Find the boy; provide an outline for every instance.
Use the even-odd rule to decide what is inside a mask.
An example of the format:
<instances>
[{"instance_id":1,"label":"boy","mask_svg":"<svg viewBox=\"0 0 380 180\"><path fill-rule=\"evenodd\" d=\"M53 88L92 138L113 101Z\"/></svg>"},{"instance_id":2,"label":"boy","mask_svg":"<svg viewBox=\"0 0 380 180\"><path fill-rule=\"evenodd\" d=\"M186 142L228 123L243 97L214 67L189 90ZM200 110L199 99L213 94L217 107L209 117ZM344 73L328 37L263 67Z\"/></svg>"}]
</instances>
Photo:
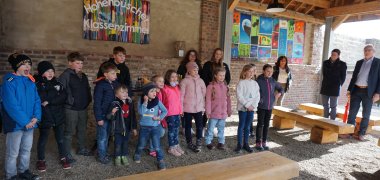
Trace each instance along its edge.
<instances>
[{"instance_id":1,"label":"boy","mask_svg":"<svg viewBox=\"0 0 380 180\"><path fill-rule=\"evenodd\" d=\"M103 78L96 80L96 85L94 91L94 102L93 109L94 107L95 118L97 122L97 138L98 160L103 164L107 164L111 161L107 155L107 151L109 132L109 122L106 118L107 112L111 104L115 99L114 89L118 87L119 83L116 81L117 75L116 77L117 67L113 64L108 62L101 65L101 70L103 73Z\"/></svg>"},{"instance_id":2,"label":"boy","mask_svg":"<svg viewBox=\"0 0 380 180\"><path fill-rule=\"evenodd\" d=\"M4 132L6 135L6 145L5 168L6 179L40 179L37 175L33 174L29 171L30 155L33 142L33 132L41 118L41 102L34 83L34 79L30 74L32 62L28 56L15 53L9 56L8 60L12 67L15 73L9 73L4 76L2 90L3 108L3 118ZM19 158L19 163L17 167L17 161ZM19 174L17 177L17 170Z\"/></svg>"},{"instance_id":3,"label":"boy","mask_svg":"<svg viewBox=\"0 0 380 180\"><path fill-rule=\"evenodd\" d=\"M87 121L88 117L87 112L87 108L90 103L92 98L90 90L91 90L86 74L82 72L84 57L78 52L72 52L67 56L69 68L68 68L60 75L59 80L62 84L67 93L67 97L65 105L65 114L66 118L65 122L64 143L66 149L65 151L67 155L66 158L70 164L76 161L74 160L71 154L72 137L75 133L77 129L78 147L77 155L90 156L92 155L89 150L86 149L86 137Z\"/></svg>"}]
</instances>

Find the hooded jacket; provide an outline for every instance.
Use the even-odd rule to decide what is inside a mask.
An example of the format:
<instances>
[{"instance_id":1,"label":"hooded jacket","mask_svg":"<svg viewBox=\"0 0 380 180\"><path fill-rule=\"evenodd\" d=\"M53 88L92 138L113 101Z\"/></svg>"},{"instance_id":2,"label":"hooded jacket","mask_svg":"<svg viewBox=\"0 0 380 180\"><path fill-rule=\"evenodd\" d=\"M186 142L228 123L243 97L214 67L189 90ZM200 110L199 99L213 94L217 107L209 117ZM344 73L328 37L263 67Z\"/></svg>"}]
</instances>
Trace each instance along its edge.
<instances>
[{"instance_id":1,"label":"hooded jacket","mask_svg":"<svg viewBox=\"0 0 380 180\"><path fill-rule=\"evenodd\" d=\"M124 134L128 133L133 129L137 129L137 126L136 117L132 100L128 101L124 104L124 102L117 98L116 99L116 100L112 102L110 107L108 111L107 119L111 121L112 125L111 134L118 133ZM123 108L122 110L123 105L127 105L129 109L127 113L129 114L127 118L123 118ZM117 107L118 109L114 115L112 115L112 109L114 108Z\"/></svg>"},{"instance_id":2,"label":"hooded jacket","mask_svg":"<svg viewBox=\"0 0 380 180\"><path fill-rule=\"evenodd\" d=\"M111 104L115 99L115 94L114 89L118 87L119 83L115 81L110 82L110 81L106 79L102 79L102 80L96 82L96 85L94 89L94 103L93 105L95 117L96 121L104 120L108 120L106 118L109 108Z\"/></svg>"},{"instance_id":3,"label":"hooded jacket","mask_svg":"<svg viewBox=\"0 0 380 180\"><path fill-rule=\"evenodd\" d=\"M115 65L119 71L117 74L117 81L121 84L126 85L128 89L128 93L129 97L132 97L131 81L130 72L128 66L124 63L116 64L114 58L110 58L108 61L104 62L101 64L97 74L97 78L104 76L102 71L101 69L102 65L108 62L109 62Z\"/></svg>"},{"instance_id":4,"label":"hooded jacket","mask_svg":"<svg viewBox=\"0 0 380 180\"><path fill-rule=\"evenodd\" d=\"M279 92L284 93L284 91L280 84L278 83L271 77L267 78L262 74L257 78L257 82L260 88L260 101L258 105L258 108L262 109L269 110L273 109L275 99L274 92L276 90Z\"/></svg>"},{"instance_id":5,"label":"hooded jacket","mask_svg":"<svg viewBox=\"0 0 380 180\"><path fill-rule=\"evenodd\" d=\"M181 81L180 85L181 91L181 99L183 110L183 112L192 113L204 112L205 110L205 103L206 87L204 81L197 75L194 77L187 74L185 78Z\"/></svg>"},{"instance_id":6,"label":"hooded jacket","mask_svg":"<svg viewBox=\"0 0 380 180\"><path fill-rule=\"evenodd\" d=\"M210 117L210 118L217 119L226 119L230 114L231 116L231 101L229 93L228 87L225 82L216 82L212 81L207 87L206 94L206 114L211 116Z\"/></svg>"}]
</instances>

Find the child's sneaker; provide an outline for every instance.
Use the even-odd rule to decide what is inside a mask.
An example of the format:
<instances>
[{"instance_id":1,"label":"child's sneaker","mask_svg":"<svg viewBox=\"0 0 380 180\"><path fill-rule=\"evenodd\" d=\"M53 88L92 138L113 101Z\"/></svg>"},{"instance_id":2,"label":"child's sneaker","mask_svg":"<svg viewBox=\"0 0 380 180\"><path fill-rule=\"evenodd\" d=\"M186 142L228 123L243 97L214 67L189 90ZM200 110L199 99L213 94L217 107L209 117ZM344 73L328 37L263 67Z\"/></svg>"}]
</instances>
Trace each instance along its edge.
<instances>
[{"instance_id":1,"label":"child's sneaker","mask_svg":"<svg viewBox=\"0 0 380 180\"><path fill-rule=\"evenodd\" d=\"M211 150L215 147L212 145L212 143L209 144L205 146L210 150Z\"/></svg>"},{"instance_id":2,"label":"child's sneaker","mask_svg":"<svg viewBox=\"0 0 380 180\"><path fill-rule=\"evenodd\" d=\"M243 149L247 151L248 153L252 153L253 151L251 147L247 144L246 143L243 147Z\"/></svg>"},{"instance_id":3,"label":"child's sneaker","mask_svg":"<svg viewBox=\"0 0 380 180\"><path fill-rule=\"evenodd\" d=\"M161 170L166 170L166 166L164 161L162 160L161 159L158 163L158 169Z\"/></svg>"},{"instance_id":4,"label":"child's sneaker","mask_svg":"<svg viewBox=\"0 0 380 180\"><path fill-rule=\"evenodd\" d=\"M83 148L84 149L80 149L77 153L77 155L88 156L93 156L92 152L90 150Z\"/></svg>"},{"instance_id":5,"label":"child's sneaker","mask_svg":"<svg viewBox=\"0 0 380 180\"><path fill-rule=\"evenodd\" d=\"M60 161L62 165L62 167L64 170L71 169L71 165L70 164L67 160L66 158L62 158Z\"/></svg>"},{"instance_id":6,"label":"child's sneaker","mask_svg":"<svg viewBox=\"0 0 380 180\"><path fill-rule=\"evenodd\" d=\"M178 152L182 155L185 153L182 148L178 145L175 146L177 152Z\"/></svg>"},{"instance_id":7,"label":"child's sneaker","mask_svg":"<svg viewBox=\"0 0 380 180\"><path fill-rule=\"evenodd\" d=\"M135 155L134 158L135 163L141 163L141 156L139 155Z\"/></svg>"},{"instance_id":8,"label":"child's sneaker","mask_svg":"<svg viewBox=\"0 0 380 180\"><path fill-rule=\"evenodd\" d=\"M262 146L263 150L269 150L269 148L266 144L266 142L262 142Z\"/></svg>"},{"instance_id":9,"label":"child's sneaker","mask_svg":"<svg viewBox=\"0 0 380 180\"><path fill-rule=\"evenodd\" d=\"M255 149L259 151L263 151L265 149L262 147L262 143L260 142L256 142L256 144Z\"/></svg>"},{"instance_id":10,"label":"child's sneaker","mask_svg":"<svg viewBox=\"0 0 380 180\"><path fill-rule=\"evenodd\" d=\"M105 156L106 157L100 157L99 156L98 161L103 164L108 164L111 160L110 161L109 157Z\"/></svg>"},{"instance_id":11,"label":"child's sneaker","mask_svg":"<svg viewBox=\"0 0 380 180\"><path fill-rule=\"evenodd\" d=\"M18 179L22 179L33 180L39 180L40 178L39 176L32 173L28 170L27 170L23 173L19 174Z\"/></svg>"},{"instance_id":12,"label":"child's sneaker","mask_svg":"<svg viewBox=\"0 0 380 180\"><path fill-rule=\"evenodd\" d=\"M154 157L158 156L157 155L156 151L150 151L149 154L150 156Z\"/></svg>"},{"instance_id":13,"label":"child's sneaker","mask_svg":"<svg viewBox=\"0 0 380 180\"><path fill-rule=\"evenodd\" d=\"M46 170L46 162L43 160L38 160L36 166L37 166L37 170L40 172L45 172Z\"/></svg>"},{"instance_id":14,"label":"child's sneaker","mask_svg":"<svg viewBox=\"0 0 380 180\"><path fill-rule=\"evenodd\" d=\"M116 156L114 162L115 166L121 166L122 165L122 161L121 156Z\"/></svg>"},{"instance_id":15,"label":"child's sneaker","mask_svg":"<svg viewBox=\"0 0 380 180\"><path fill-rule=\"evenodd\" d=\"M76 162L76 161L72 156L70 153L67 157L66 155L66 159L69 164L72 164Z\"/></svg>"},{"instance_id":16,"label":"child's sneaker","mask_svg":"<svg viewBox=\"0 0 380 180\"><path fill-rule=\"evenodd\" d=\"M221 150L225 150L225 148L224 144L220 143L218 143L217 148L217 149Z\"/></svg>"},{"instance_id":17,"label":"child's sneaker","mask_svg":"<svg viewBox=\"0 0 380 180\"><path fill-rule=\"evenodd\" d=\"M128 166L129 164L127 156L121 156L121 161L124 166Z\"/></svg>"},{"instance_id":18,"label":"child's sneaker","mask_svg":"<svg viewBox=\"0 0 380 180\"><path fill-rule=\"evenodd\" d=\"M237 153L242 153L241 148L242 150L242 146L241 145L237 145L236 149L234 151Z\"/></svg>"},{"instance_id":19,"label":"child's sneaker","mask_svg":"<svg viewBox=\"0 0 380 180\"><path fill-rule=\"evenodd\" d=\"M200 151L199 148L198 150L196 146L191 143L189 143L188 146L189 149L196 153L200 152Z\"/></svg>"},{"instance_id":20,"label":"child's sneaker","mask_svg":"<svg viewBox=\"0 0 380 180\"><path fill-rule=\"evenodd\" d=\"M177 157L181 156L181 153L178 152L175 148L176 147L170 147L168 151L168 153L173 155Z\"/></svg>"}]
</instances>

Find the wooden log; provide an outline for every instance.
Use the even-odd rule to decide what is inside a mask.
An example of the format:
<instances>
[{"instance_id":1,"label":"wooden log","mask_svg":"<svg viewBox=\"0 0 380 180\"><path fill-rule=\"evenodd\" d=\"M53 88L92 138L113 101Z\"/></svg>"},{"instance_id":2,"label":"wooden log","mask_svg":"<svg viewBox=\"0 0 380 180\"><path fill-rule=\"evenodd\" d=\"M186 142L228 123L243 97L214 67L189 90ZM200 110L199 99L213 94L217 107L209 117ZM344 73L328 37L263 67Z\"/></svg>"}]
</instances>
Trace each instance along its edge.
<instances>
[{"instance_id":1,"label":"wooden log","mask_svg":"<svg viewBox=\"0 0 380 180\"><path fill-rule=\"evenodd\" d=\"M288 119L282 118L278 116L274 116L273 119L273 127L277 129L293 129L295 127L296 121Z\"/></svg>"},{"instance_id":2,"label":"wooden log","mask_svg":"<svg viewBox=\"0 0 380 180\"><path fill-rule=\"evenodd\" d=\"M318 127L314 127L311 129L311 133L310 138L312 142L319 144L333 143L337 142L338 138L338 133L333 132L328 130L322 129Z\"/></svg>"}]
</instances>

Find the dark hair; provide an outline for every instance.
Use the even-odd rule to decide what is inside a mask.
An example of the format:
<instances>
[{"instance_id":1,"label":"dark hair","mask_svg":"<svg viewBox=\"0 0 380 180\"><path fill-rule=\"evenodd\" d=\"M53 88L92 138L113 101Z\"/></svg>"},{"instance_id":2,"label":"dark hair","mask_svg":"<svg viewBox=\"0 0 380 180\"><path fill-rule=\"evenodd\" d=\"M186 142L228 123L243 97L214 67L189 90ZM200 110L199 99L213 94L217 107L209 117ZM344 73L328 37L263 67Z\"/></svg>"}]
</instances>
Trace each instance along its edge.
<instances>
[{"instance_id":1,"label":"dark hair","mask_svg":"<svg viewBox=\"0 0 380 180\"><path fill-rule=\"evenodd\" d=\"M119 53L124 53L122 54L126 55L126 51L123 47L119 46L117 46L113 48L113 54L115 55Z\"/></svg>"},{"instance_id":2,"label":"dark hair","mask_svg":"<svg viewBox=\"0 0 380 180\"><path fill-rule=\"evenodd\" d=\"M278 58L275 64L276 67L280 68L280 63L282 59L285 59L286 60L285 69L287 73L289 73L288 60L289 59L285 56L282 56L278 57Z\"/></svg>"},{"instance_id":3,"label":"dark hair","mask_svg":"<svg viewBox=\"0 0 380 180\"><path fill-rule=\"evenodd\" d=\"M101 72L103 73L107 73L113 70L116 71L118 70L116 66L112 63L111 62L108 62L104 63L101 67Z\"/></svg>"},{"instance_id":4,"label":"dark hair","mask_svg":"<svg viewBox=\"0 0 380 180\"><path fill-rule=\"evenodd\" d=\"M178 74L177 73L174 69L170 69L166 71L164 78L164 84L169 85L170 85L170 79L172 74L174 73Z\"/></svg>"},{"instance_id":5,"label":"dark hair","mask_svg":"<svg viewBox=\"0 0 380 180\"><path fill-rule=\"evenodd\" d=\"M218 67L214 69L213 72L213 81L217 82L215 81L217 81L215 77L219 72L226 72L225 68Z\"/></svg>"},{"instance_id":6,"label":"dark hair","mask_svg":"<svg viewBox=\"0 0 380 180\"><path fill-rule=\"evenodd\" d=\"M78 52L74 52L70 53L67 57L68 61L71 62L78 61L82 61L82 62L84 61L84 57Z\"/></svg>"},{"instance_id":7,"label":"dark hair","mask_svg":"<svg viewBox=\"0 0 380 180\"><path fill-rule=\"evenodd\" d=\"M180 64L184 66L186 66L186 65L189 61L190 54L193 52L193 54L194 52L196 57L195 61L199 67L201 64L201 60L199 58L198 52L196 50L192 49L188 51L187 52L184 58L181 62Z\"/></svg>"},{"instance_id":8,"label":"dark hair","mask_svg":"<svg viewBox=\"0 0 380 180\"><path fill-rule=\"evenodd\" d=\"M339 57L341 52L339 49L333 49L331 52L331 53L334 52L338 54Z\"/></svg>"},{"instance_id":9,"label":"dark hair","mask_svg":"<svg viewBox=\"0 0 380 180\"><path fill-rule=\"evenodd\" d=\"M264 71L268 68L274 68L269 64L265 64L263 67L263 71Z\"/></svg>"},{"instance_id":10,"label":"dark hair","mask_svg":"<svg viewBox=\"0 0 380 180\"><path fill-rule=\"evenodd\" d=\"M116 87L114 91L115 93L115 94L121 90L126 90L128 93L128 89L126 85L122 84L121 85Z\"/></svg>"}]
</instances>

